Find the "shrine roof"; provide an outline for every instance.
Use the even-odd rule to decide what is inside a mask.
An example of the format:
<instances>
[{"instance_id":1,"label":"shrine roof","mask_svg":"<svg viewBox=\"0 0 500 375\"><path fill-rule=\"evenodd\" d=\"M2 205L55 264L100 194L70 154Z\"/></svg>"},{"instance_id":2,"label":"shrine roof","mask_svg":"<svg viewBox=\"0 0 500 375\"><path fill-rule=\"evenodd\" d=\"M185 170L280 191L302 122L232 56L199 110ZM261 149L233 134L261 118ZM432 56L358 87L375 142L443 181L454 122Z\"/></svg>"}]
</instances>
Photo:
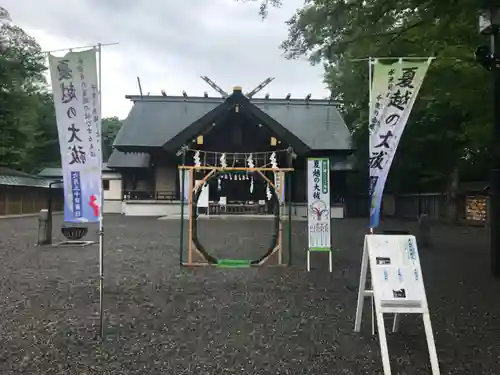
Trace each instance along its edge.
<instances>
[{"instance_id":1,"label":"shrine roof","mask_svg":"<svg viewBox=\"0 0 500 375\"><path fill-rule=\"evenodd\" d=\"M147 148L159 148L185 130L202 117L214 110L225 102L228 98L169 96L127 96L134 104L115 140L114 147L123 151L143 151ZM328 100L306 99L281 99L251 98L250 103L272 118L301 141L311 150L341 150L348 151L352 149L350 133L335 103Z\"/></svg>"},{"instance_id":2,"label":"shrine roof","mask_svg":"<svg viewBox=\"0 0 500 375\"><path fill-rule=\"evenodd\" d=\"M62 187L58 184L53 184L53 180L40 177L23 172L8 168L4 167L0 167L0 185L9 186L23 186L28 187L47 188L53 185L52 187L57 188Z\"/></svg>"},{"instance_id":3,"label":"shrine roof","mask_svg":"<svg viewBox=\"0 0 500 375\"><path fill-rule=\"evenodd\" d=\"M145 168L149 167L150 155L146 153L133 152L129 153L125 153L114 149L109 158L107 164L108 168Z\"/></svg>"}]
</instances>

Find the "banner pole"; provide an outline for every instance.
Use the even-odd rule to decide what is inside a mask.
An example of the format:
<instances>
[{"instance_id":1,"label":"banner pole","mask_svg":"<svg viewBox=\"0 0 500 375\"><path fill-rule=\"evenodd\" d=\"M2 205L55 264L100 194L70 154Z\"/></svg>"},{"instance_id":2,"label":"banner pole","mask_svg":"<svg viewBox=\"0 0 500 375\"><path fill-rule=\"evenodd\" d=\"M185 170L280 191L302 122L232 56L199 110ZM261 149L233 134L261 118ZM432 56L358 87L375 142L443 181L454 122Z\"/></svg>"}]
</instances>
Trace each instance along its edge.
<instances>
[{"instance_id":1,"label":"banner pole","mask_svg":"<svg viewBox=\"0 0 500 375\"><path fill-rule=\"evenodd\" d=\"M101 205L99 225L99 304L100 326L100 339L103 340L104 336L104 309L103 302L104 293L103 295L104 279L104 255L103 242L104 238L103 227L104 192L103 186L102 175L103 153L104 149L102 146L102 44L98 42L98 73L99 81L98 79L99 102L99 117L101 121L101 129L99 129L99 134L101 135L100 144L101 151L100 149L101 187Z\"/></svg>"},{"instance_id":2,"label":"banner pole","mask_svg":"<svg viewBox=\"0 0 500 375\"><path fill-rule=\"evenodd\" d=\"M370 140L371 136L370 131L370 125L372 112L373 102L372 82L373 80L373 60L371 56L368 60L368 65L369 69L368 72L369 78L369 104L368 127L369 131L368 136L369 138L368 161L369 164L370 152ZM371 215L371 206L372 202L371 201L370 188L371 184L370 173L370 165L369 167L368 192L369 192L368 196L369 202L369 222ZM372 228L370 222L370 234L374 234L374 229Z\"/></svg>"},{"instance_id":3,"label":"banner pole","mask_svg":"<svg viewBox=\"0 0 500 375\"><path fill-rule=\"evenodd\" d=\"M292 177L293 179L291 172L288 172L284 174L286 175L285 182L285 188L288 194L288 200L287 198L288 204L288 265L291 266L292 264L292 237L293 235L292 228ZM288 168L293 168L293 158L292 149L289 149L288 156ZM285 196L286 199L286 193Z\"/></svg>"},{"instance_id":4,"label":"banner pole","mask_svg":"<svg viewBox=\"0 0 500 375\"><path fill-rule=\"evenodd\" d=\"M185 178L186 172L185 168L182 168L181 173L180 189L181 197L180 195L181 206L180 211L181 209L180 232L180 238L179 253L180 265L182 268L184 261L183 262L184 245L184 216L185 206L184 208L185 202L185 188L186 190L185 182ZM182 153L182 158L181 165L184 167L186 163L186 153L184 149Z\"/></svg>"},{"instance_id":5,"label":"banner pole","mask_svg":"<svg viewBox=\"0 0 500 375\"><path fill-rule=\"evenodd\" d=\"M373 88L372 90L373 82L373 64L374 60L371 56L368 61L369 69L368 73L369 75L369 114L368 118L369 124L368 123L369 131L369 146L368 155L370 159L370 148L371 150L370 142L371 138L370 129L370 124L371 118L373 111ZM371 225L371 211L373 190L370 196L371 178L371 170L369 164L369 183L368 187L369 193L369 216L370 226L369 233L374 235L374 229ZM374 296L372 295L370 300L371 304L371 321L372 335L375 335L375 307ZM363 294L364 292L365 285L363 285ZM365 280L364 284L366 284L366 274L365 276Z\"/></svg>"},{"instance_id":6,"label":"banner pole","mask_svg":"<svg viewBox=\"0 0 500 375\"><path fill-rule=\"evenodd\" d=\"M72 51L76 50L85 49L95 48L97 46L93 45L87 45L85 46L79 46L75 47L67 48L52 50L42 51L42 53L47 54L58 52ZM98 43L98 46L102 47L103 46L110 46L119 45L119 42L114 42L110 43Z\"/></svg>"},{"instance_id":7,"label":"banner pole","mask_svg":"<svg viewBox=\"0 0 500 375\"><path fill-rule=\"evenodd\" d=\"M62 58L51 56L52 52L72 51L76 49L89 49L80 53L92 52L92 70L96 70L93 74L97 73L96 82L92 84L93 95L92 114L93 121L84 121L89 130L91 122L95 122L94 134L85 140L89 148L96 147L96 158L91 151L93 165L91 172L96 174L100 181L92 182L92 191L97 190L97 194L90 196L89 204L97 211L92 218L93 223L97 215L98 229L99 287L99 330L96 334L102 342L104 335L104 232L103 226L104 196L102 173L103 155L102 134L102 46L111 46L119 43L96 44L98 45L76 47L65 49L47 51L43 52L48 54L52 88L58 95L62 95L62 88L58 85L62 81L61 85L69 80L78 79L72 75L76 62L71 60L69 56ZM61 130L67 126L68 120L78 115L76 109L70 106L66 108L55 100L54 102L60 143L66 140L61 135ZM81 195L79 175L81 171L76 168L74 173L77 177L77 198ZM76 154L72 156L76 163L82 163L78 151L72 151ZM64 159L67 151L61 152L63 171L67 163ZM62 104L67 104L73 100L79 101L73 92L70 98ZM65 187L75 196L74 188L65 183ZM79 117L73 120L79 122L83 124L84 119ZM83 111L86 116L90 116L89 108ZM78 62L77 69L83 69L82 63ZM82 74L79 78L83 83L85 79ZM79 216L73 217L82 217L82 213L79 208ZM85 157L86 151L80 151ZM65 210L68 203L65 198ZM82 90L82 98L86 97ZM74 90L80 90L79 85ZM101 197L94 197L99 193ZM64 64L59 60L64 59Z\"/></svg>"}]
</instances>

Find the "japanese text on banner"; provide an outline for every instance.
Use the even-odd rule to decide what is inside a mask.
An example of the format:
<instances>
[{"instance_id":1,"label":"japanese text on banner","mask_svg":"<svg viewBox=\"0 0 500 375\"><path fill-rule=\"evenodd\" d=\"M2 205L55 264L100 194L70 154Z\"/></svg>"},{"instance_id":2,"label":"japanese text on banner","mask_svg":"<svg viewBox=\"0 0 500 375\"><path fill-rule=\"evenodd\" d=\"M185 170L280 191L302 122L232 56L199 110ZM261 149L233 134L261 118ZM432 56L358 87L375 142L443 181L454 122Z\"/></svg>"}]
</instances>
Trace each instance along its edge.
<instances>
[{"instance_id":1,"label":"japanese text on banner","mask_svg":"<svg viewBox=\"0 0 500 375\"><path fill-rule=\"evenodd\" d=\"M392 65L389 69L385 66L379 69L380 62L374 64L373 92L385 99L382 107L377 109L374 105L371 120L375 119L373 125L370 122L369 157L370 178L369 185L370 207L370 228L378 227L380 216L380 209L384 187L393 159L413 106L430 63L430 59L426 61L400 61ZM385 94L381 93L386 82ZM378 111L377 116L374 111Z\"/></svg>"},{"instance_id":2,"label":"japanese text on banner","mask_svg":"<svg viewBox=\"0 0 500 375\"><path fill-rule=\"evenodd\" d=\"M330 198L330 180L329 176L330 170L329 160L326 158L317 159L308 159L308 217L309 251L330 251L331 247Z\"/></svg>"},{"instance_id":3,"label":"japanese text on banner","mask_svg":"<svg viewBox=\"0 0 500 375\"><path fill-rule=\"evenodd\" d=\"M100 217L100 205L102 192L101 171L101 159L98 132L98 125L90 117L89 97L88 88L97 85L97 77L96 54L95 50L79 52L71 52L62 57L49 56L49 63L61 154L65 197L64 218L65 222L97 222Z\"/></svg>"}]
</instances>

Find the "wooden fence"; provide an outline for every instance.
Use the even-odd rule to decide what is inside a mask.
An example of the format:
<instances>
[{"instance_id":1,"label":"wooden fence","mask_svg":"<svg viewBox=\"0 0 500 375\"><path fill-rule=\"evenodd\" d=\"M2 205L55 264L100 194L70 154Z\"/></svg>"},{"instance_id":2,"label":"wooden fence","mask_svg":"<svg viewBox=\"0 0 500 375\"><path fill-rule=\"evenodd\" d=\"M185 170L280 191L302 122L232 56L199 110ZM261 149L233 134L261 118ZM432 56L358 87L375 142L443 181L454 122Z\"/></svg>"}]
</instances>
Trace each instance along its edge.
<instances>
[{"instance_id":1,"label":"wooden fence","mask_svg":"<svg viewBox=\"0 0 500 375\"><path fill-rule=\"evenodd\" d=\"M427 214L430 219L434 221L449 222L460 224L485 226L488 222L488 196L480 194L470 193L460 193L452 204L454 205L453 216L450 221L448 209L449 205L445 194L435 193L426 193L424 194L416 194L384 195L382 206L382 217L389 217L403 219L417 220L421 213ZM366 194L346 197L346 217L369 217L369 200Z\"/></svg>"},{"instance_id":2,"label":"wooden fence","mask_svg":"<svg viewBox=\"0 0 500 375\"><path fill-rule=\"evenodd\" d=\"M39 212L41 209L48 208L49 191L52 195L52 207L54 211L61 211L63 208L63 196L62 189L36 187L0 185L0 216L9 215L30 214Z\"/></svg>"}]
</instances>

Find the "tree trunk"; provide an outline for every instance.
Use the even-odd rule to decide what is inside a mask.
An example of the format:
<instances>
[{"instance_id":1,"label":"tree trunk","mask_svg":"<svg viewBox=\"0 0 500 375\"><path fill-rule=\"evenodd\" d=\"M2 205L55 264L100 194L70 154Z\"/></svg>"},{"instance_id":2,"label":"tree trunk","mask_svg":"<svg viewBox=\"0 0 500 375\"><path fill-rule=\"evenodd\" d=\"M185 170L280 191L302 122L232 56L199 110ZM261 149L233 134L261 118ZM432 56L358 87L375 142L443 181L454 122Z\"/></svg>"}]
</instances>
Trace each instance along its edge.
<instances>
[{"instance_id":1,"label":"tree trunk","mask_svg":"<svg viewBox=\"0 0 500 375\"><path fill-rule=\"evenodd\" d=\"M458 166L455 166L451 172L449 176L449 181L447 186L446 197L446 219L447 223L452 224L456 224L458 216L457 211L457 195L460 177L459 172Z\"/></svg>"}]
</instances>

